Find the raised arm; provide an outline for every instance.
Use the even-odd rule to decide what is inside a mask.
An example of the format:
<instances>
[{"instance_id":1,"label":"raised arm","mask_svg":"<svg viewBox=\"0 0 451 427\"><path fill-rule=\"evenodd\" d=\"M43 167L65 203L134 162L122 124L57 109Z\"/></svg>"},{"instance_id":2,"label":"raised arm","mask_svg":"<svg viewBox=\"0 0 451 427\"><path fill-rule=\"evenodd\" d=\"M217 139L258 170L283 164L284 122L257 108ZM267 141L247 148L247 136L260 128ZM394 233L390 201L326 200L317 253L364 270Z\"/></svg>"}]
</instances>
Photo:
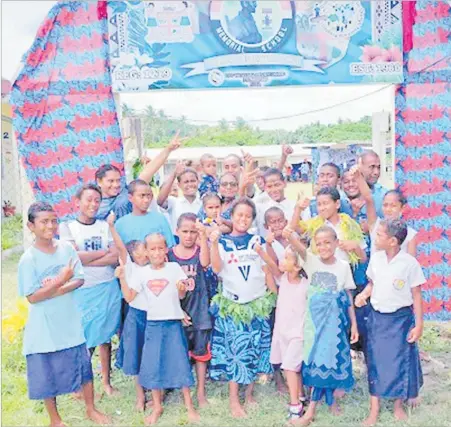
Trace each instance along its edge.
<instances>
[{"instance_id":1,"label":"raised arm","mask_svg":"<svg viewBox=\"0 0 451 427\"><path fill-rule=\"evenodd\" d=\"M265 282L267 287L272 293L277 294L278 290L277 291L277 286L273 275L270 270L268 266L264 266L263 269L263 270L265 274Z\"/></svg>"},{"instance_id":2,"label":"raised arm","mask_svg":"<svg viewBox=\"0 0 451 427\"><path fill-rule=\"evenodd\" d=\"M290 229L294 231L298 230L302 231L299 224L301 220L301 216L304 211L308 208L309 208L310 203L310 199L306 197L302 191L298 195L297 200L291 221L290 225Z\"/></svg>"},{"instance_id":3,"label":"raised arm","mask_svg":"<svg viewBox=\"0 0 451 427\"><path fill-rule=\"evenodd\" d=\"M175 180L178 175L184 171L185 167L184 162L179 161L176 166L173 172L169 175L168 179L164 182L160 189L157 200L158 206L164 207L171 192L172 187Z\"/></svg>"},{"instance_id":4,"label":"raised arm","mask_svg":"<svg viewBox=\"0 0 451 427\"><path fill-rule=\"evenodd\" d=\"M180 130L176 134L167 147L166 147L151 161L145 165L138 178L145 181L145 182L150 183L153 177L158 171L165 163L172 152L179 148L181 144L181 140L179 137Z\"/></svg>"},{"instance_id":5,"label":"raised arm","mask_svg":"<svg viewBox=\"0 0 451 427\"><path fill-rule=\"evenodd\" d=\"M281 272L278 267L278 265L274 261L262 247L259 243L254 246L255 251L266 264L272 274L276 277L280 277L282 273Z\"/></svg>"},{"instance_id":6,"label":"raised arm","mask_svg":"<svg viewBox=\"0 0 451 427\"><path fill-rule=\"evenodd\" d=\"M220 230L216 229L210 234L211 250L210 248L211 265L212 269L215 274L219 274L221 271L223 266L219 250L219 239L221 235Z\"/></svg>"},{"instance_id":7,"label":"raised arm","mask_svg":"<svg viewBox=\"0 0 451 427\"><path fill-rule=\"evenodd\" d=\"M138 292L128 286L128 283L126 278L125 269L125 262L124 264L120 258L119 262L119 266L116 268L115 272L115 276L119 279L122 293L124 298L127 302L128 303L132 302L136 297L138 293Z\"/></svg>"},{"instance_id":8,"label":"raised arm","mask_svg":"<svg viewBox=\"0 0 451 427\"><path fill-rule=\"evenodd\" d=\"M372 231L377 220L377 214L375 205L373 197L371 191L360 170L358 166L354 166L351 170L351 172L354 176L357 182L361 196L362 196L366 203L367 216L369 229Z\"/></svg>"},{"instance_id":9,"label":"raised arm","mask_svg":"<svg viewBox=\"0 0 451 427\"><path fill-rule=\"evenodd\" d=\"M201 220L197 220L196 225L199 234L200 250L199 259L200 257L200 262L203 268L207 268L210 264L210 251L208 245L208 240L207 236L206 227L199 221Z\"/></svg>"},{"instance_id":10,"label":"raised arm","mask_svg":"<svg viewBox=\"0 0 451 427\"><path fill-rule=\"evenodd\" d=\"M109 226L110 232L114 242L114 244L118 251L118 255L120 260L125 264L127 261L128 252L126 247L121 238L115 227L116 215L112 210L107 218L107 222Z\"/></svg>"},{"instance_id":11,"label":"raised arm","mask_svg":"<svg viewBox=\"0 0 451 427\"><path fill-rule=\"evenodd\" d=\"M290 227L286 227L283 231L283 237L287 240L288 240L291 246L296 252L300 254L304 261L307 259L307 248L302 242L299 235L291 228Z\"/></svg>"},{"instance_id":12,"label":"raised arm","mask_svg":"<svg viewBox=\"0 0 451 427\"><path fill-rule=\"evenodd\" d=\"M287 145L282 145L282 155L278 165L278 169L283 172L285 165L290 154L291 155L293 152L293 150L291 146Z\"/></svg>"}]
</instances>

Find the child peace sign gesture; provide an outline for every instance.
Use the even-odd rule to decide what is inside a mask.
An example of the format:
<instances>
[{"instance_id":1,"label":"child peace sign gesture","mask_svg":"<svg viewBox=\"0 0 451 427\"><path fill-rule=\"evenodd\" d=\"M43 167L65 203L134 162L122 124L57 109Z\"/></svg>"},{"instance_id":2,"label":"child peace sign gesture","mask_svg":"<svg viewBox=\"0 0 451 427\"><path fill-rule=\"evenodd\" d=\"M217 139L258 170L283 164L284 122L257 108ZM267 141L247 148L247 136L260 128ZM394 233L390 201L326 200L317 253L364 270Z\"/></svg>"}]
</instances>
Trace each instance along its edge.
<instances>
[{"instance_id":1,"label":"child peace sign gesture","mask_svg":"<svg viewBox=\"0 0 451 427\"><path fill-rule=\"evenodd\" d=\"M60 271L59 275L58 276L59 283L61 286L68 282L69 280L73 278L74 274L74 270L75 264L76 263L72 257L69 261L68 265L64 266Z\"/></svg>"},{"instance_id":2,"label":"child peace sign gesture","mask_svg":"<svg viewBox=\"0 0 451 427\"><path fill-rule=\"evenodd\" d=\"M115 277L116 277L121 280L125 279L125 266L123 261L121 257L119 257L119 265L115 270Z\"/></svg>"}]
</instances>

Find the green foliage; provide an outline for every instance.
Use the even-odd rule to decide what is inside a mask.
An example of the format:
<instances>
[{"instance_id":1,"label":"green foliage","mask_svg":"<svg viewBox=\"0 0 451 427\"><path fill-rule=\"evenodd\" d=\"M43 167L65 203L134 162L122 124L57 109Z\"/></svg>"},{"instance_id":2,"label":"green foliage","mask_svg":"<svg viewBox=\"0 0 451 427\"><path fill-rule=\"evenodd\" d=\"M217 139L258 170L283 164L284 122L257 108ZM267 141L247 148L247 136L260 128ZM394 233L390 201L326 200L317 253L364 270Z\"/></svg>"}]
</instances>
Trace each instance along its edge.
<instances>
[{"instance_id":1,"label":"green foliage","mask_svg":"<svg viewBox=\"0 0 451 427\"><path fill-rule=\"evenodd\" d=\"M300 127L294 131L288 131L283 129L269 130L262 130L254 128L241 117L237 117L233 124L222 118L217 126L195 125L188 123L186 117L179 119L168 118L162 110L157 112L149 105L145 110L144 125L144 132L145 146L151 148L158 148L166 146L177 130L180 130L180 136L187 139L184 143L184 147L243 146L293 144L310 144L320 142L330 143L352 141L371 141L371 118L367 116L363 117L357 122L353 122L341 119L337 124L324 125L318 122Z\"/></svg>"},{"instance_id":2,"label":"green foliage","mask_svg":"<svg viewBox=\"0 0 451 427\"><path fill-rule=\"evenodd\" d=\"M22 219L22 215L15 215L15 216L2 219L2 229L1 233L2 243L2 250L10 249L21 244L22 240L22 230L23 224Z\"/></svg>"}]
</instances>

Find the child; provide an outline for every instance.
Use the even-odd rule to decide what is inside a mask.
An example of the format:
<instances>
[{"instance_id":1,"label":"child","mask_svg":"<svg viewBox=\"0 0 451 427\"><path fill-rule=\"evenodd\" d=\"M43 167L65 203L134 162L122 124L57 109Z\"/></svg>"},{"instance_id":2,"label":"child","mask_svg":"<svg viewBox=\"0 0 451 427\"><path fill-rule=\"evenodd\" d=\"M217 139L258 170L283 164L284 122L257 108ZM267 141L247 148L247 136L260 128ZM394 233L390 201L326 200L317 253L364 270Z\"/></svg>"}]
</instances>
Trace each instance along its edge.
<instances>
[{"instance_id":1,"label":"child","mask_svg":"<svg viewBox=\"0 0 451 427\"><path fill-rule=\"evenodd\" d=\"M199 192L201 197L208 192L217 193L219 190L219 183L217 177L217 164L216 160L214 156L210 154L203 154L200 159L200 163L202 170L202 179L199 186Z\"/></svg>"},{"instance_id":2,"label":"child","mask_svg":"<svg viewBox=\"0 0 451 427\"><path fill-rule=\"evenodd\" d=\"M142 358L142 352L144 344L147 313L147 299L144 291L141 291L133 301L129 305L125 319L120 339L119 348L117 354L116 367L123 370L125 375L135 376L136 400L136 409L143 412L145 408L145 393L138 380L138 376ZM119 252L119 257L123 265L125 265L125 277L132 277L135 275L140 275L142 270L149 264L145 243L137 240L130 240L126 247L115 227L115 215L112 211L107 219L114 242Z\"/></svg>"},{"instance_id":3,"label":"child","mask_svg":"<svg viewBox=\"0 0 451 427\"><path fill-rule=\"evenodd\" d=\"M258 214L257 219L257 223L259 234L266 237L266 228L264 227L265 219L264 221L265 212L272 207L278 207L283 210L286 218L292 218L295 207L295 202L286 198L285 194L286 182L284 176L280 170L271 168L264 173L265 190L270 198L270 202L265 204L257 205Z\"/></svg>"},{"instance_id":4,"label":"child","mask_svg":"<svg viewBox=\"0 0 451 427\"><path fill-rule=\"evenodd\" d=\"M304 332L305 348L305 357L302 369L302 374L305 385L313 387L311 401L307 410L303 417L295 423L302 425L308 425L314 418L318 402L325 396L326 403L330 406L331 412L336 416L340 411L334 400L334 391L339 389L346 390L350 389L354 383L350 350L350 344L358 341L358 333L351 291L355 287L349 263L335 256L338 245L337 235L333 228L326 226L322 226L314 232L313 238L318 252L318 256L307 254L305 250L301 252L306 262L304 267L310 280L310 285L308 289L308 313ZM350 343L348 336L350 322L351 338Z\"/></svg>"},{"instance_id":5,"label":"child","mask_svg":"<svg viewBox=\"0 0 451 427\"><path fill-rule=\"evenodd\" d=\"M202 198L202 208L199 217L202 218L203 225L207 226L207 237L214 228L219 227L222 234L229 234L232 228L230 219L225 219L222 214L222 204L221 199L219 195L215 193L206 193Z\"/></svg>"},{"instance_id":6,"label":"child","mask_svg":"<svg viewBox=\"0 0 451 427\"><path fill-rule=\"evenodd\" d=\"M76 252L70 244L55 240L58 230L58 222L56 213L48 203L37 202L32 204L28 211L28 227L35 237L34 244L22 255L18 267L19 296L26 297L30 304L28 317L23 340L23 353L26 357L28 391L30 400L43 400L50 419L50 426L59 426L64 425L57 408L56 396L82 391L86 406L87 417L98 424L110 424L109 418L97 410L94 405L93 374L89 354L84 336L81 318L73 298L73 291L84 283L82 265Z\"/></svg>"},{"instance_id":7,"label":"child","mask_svg":"<svg viewBox=\"0 0 451 427\"><path fill-rule=\"evenodd\" d=\"M319 189L327 188L336 189L338 192L338 186L340 179L341 174L340 169L336 164L332 163L324 163L319 169L318 178L318 182L317 182ZM302 219L307 220L318 215L319 213L319 209L317 203L317 199L312 199L310 202L309 208L304 210L302 213ZM340 198L339 212L342 213L351 214L351 208L350 204L345 195L339 192Z\"/></svg>"},{"instance_id":8,"label":"child","mask_svg":"<svg viewBox=\"0 0 451 427\"><path fill-rule=\"evenodd\" d=\"M371 245L371 255L376 251L375 243L377 229L381 223L381 219L377 216L375 202L370 188L366 182L358 166L352 169L355 177L356 177L360 191L366 202L367 213L368 217L368 222L372 244ZM390 220L401 219L403 208L407 202L402 193L398 190L388 190L383 198L382 205L382 209L383 219ZM416 255L416 246L415 237L417 232L409 226L406 238L401 245L401 250L406 252L415 257Z\"/></svg>"},{"instance_id":9,"label":"child","mask_svg":"<svg viewBox=\"0 0 451 427\"><path fill-rule=\"evenodd\" d=\"M222 292L217 294L212 300L212 308L215 318L212 340L212 358L210 368L210 377L214 380L229 380L229 395L232 417L245 417L246 413L239 400L239 384L246 385L246 403L251 404L255 403L253 396L253 386L258 374L271 374L271 366L269 360L271 335L269 319L275 300L275 294L268 292L267 284L276 292L275 284L269 273L263 271L262 256L269 266L277 267L260 246L261 238L248 233L256 214L255 205L248 198L240 198L234 205L232 211L233 230L230 234L220 237L220 230L215 230L211 235L211 262L213 270L222 280Z\"/></svg>"},{"instance_id":10,"label":"child","mask_svg":"<svg viewBox=\"0 0 451 427\"><path fill-rule=\"evenodd\" d=\"M74 297L81 314L87 345L93 355L97 346L99 351L103 387L106 394L110 396L117 392L111 383L111 339L119 331L121 320L121 294L118 282L114 275L114 269L117 264L118 252L114 245L107 221L96 219L102 196L99 188L94 184L86 184L77 192L76 196L79 212L77 219L62 223L60 227L60 239L69 242L75 247L84 267L85 281L83 285L74 292Z\"/></svg>"},{"instance_id":11,"label":"child","mask_svg":"<svg viewBox=\"0 0 451 427\"><path fill-rule=\"evenodd\" d=\"M423 384L423 379L417 343L423 332L423 319L421 287L426 281L420 265L414 257L401 249L402 244L407 237L408 231L405 222L397 220L383 220L377 230L375 245L378 251L372 254L367 274L370 282L363 292L357 295L355 303L357 307L365 306L369 297L371 302L368 320L368 343L367 347L368 375L371 408L370 413L364 424L369 427L377 423L379 412L379 398L395 399L394 414L398 420L406 420L407 416L403 407L403 400L416 399Z\"/></svg>"},{"instance_id":12,"label":"child","mask_svg":"<svg viewBox=\"0 0 451 427\"><path fill-rule=\"evenodd\" d=\"M201 208L201 200L198 194L198 187L199 181L197 172L193 169L186 168L182 170L177 167L162 187L157 200L158 205L166 209L171 219L171 227L174 234L176 230L178 218L184 213L192 213L197 214ZM173 183L176 178L180 189L182 193L182 197L176 198L168 195L170 191Z\"/></svg>"},{"instance_id":13,"label":"child","mask_svg":"<svg viewBox=\"0 0 451 427\"><path fill-rule=\"evenodd\" d=\"M366 255L365 250L366 246L360 226L348 215L343 213L339 213L340 205L340 196L338 190L329 187L325 187L320 190L317 195L316 201L318 209L318 217L305 221L299 222L300 215L305 208L308 202L306 198L301 197L298 201L292 221L291 228L296 231L300 226L301 231L306 231L312 238L317 229L324 225L333 228L339 239L336 255L338 259L344 260L354 266L366 260ZM318 248L316 248L314 239L312 239L312 249L315 254Z\"/></svg>"},{"instance_id":14,"label":"child","mask_svg":"<svg viewBox=\"0 0 451 427\"><path fill-rule=\"evenodd\" d=\"M372 255L367 272L370 282L363 292L357 295L355 303L358 308L366 304L369 297L371 305L367 325L368 330L367 359L371 412L363 425L371 426L376 424L380 407L379 398L394 399L394 416L399 420L407 420L407 415L403 408L403 400L417 398L423 381L418 348L416 343L421 337L423 330L422 298L421 287L426 281L420 265L415 258L400 248L408 233L407 225L399 220L385 220L378 226L375 243L378 250Z\"/></svg>"},{"instance_id":15,"label":"child","mask_svg":"<svg viewBox=\"0 0 451 427\"><path fill-rule=\"evenodd\" d=\"M145 340L139 373L139 382L142 387L152 390L153 408L152 414L144 421L149 424L155 424L163 413L162 398L162 390L182 388L185 404L188 411L188 418L191 423L199 420L199 416L194 407L190 393L190 388L194 382L191 371L186 340L182 325L184 314L180 305L180 300L186 296L186 275L178 264L166 261L168 249L164 236L160 234L151 234L146 239L146 246L150 264L140 270L140 274L134 274L129 278L125 276L124 265L120 259L121 268L116 273L121 279L121 286L126 302L131 303L143 289L147 297L147 322L145 332Z\"/></svg>"},{"instance_id":16,"label":"child","mask_svg":"<svg viewBox=\"0 0 451 427\"><path fill-rule=\"evenodd\" d=\"M191 358L195 361L197 378L197 399L200 407L206 406L208 402L206 398L205 387L207 364L211 357L209 349L209 339L211 332L212 324L209 312L209 295L204 270L210 265L210 256L205 227L199 221L195 214L185 213L180 216L178 221L177 234L180 243L168 252L168 261L177 263L181 266L188 278L187 294L181 302L182 309L190 319L191 325L185 328ZM199 246L195 243L199 241Z\"/></svg>"},{"instance_id":17,"label":"child","mask_svg":"<svg viewBox=\"0 0 451 427\"><path fill-rule=\"evenodd\" d=\"M279 289L276 312L276 317L272 341L270 360L272 364L280 364L285 374L290 395L289 416L290 420L300 419L303 407L298 398L303 395L302 377L300 373L303 357L303 335L308 283L306 275L302 267L304 262L299 254L292 248L288 246L285 250L284 258L280 261L279 268L283 273L279 281Z\"/></svg>"}]
</instances>

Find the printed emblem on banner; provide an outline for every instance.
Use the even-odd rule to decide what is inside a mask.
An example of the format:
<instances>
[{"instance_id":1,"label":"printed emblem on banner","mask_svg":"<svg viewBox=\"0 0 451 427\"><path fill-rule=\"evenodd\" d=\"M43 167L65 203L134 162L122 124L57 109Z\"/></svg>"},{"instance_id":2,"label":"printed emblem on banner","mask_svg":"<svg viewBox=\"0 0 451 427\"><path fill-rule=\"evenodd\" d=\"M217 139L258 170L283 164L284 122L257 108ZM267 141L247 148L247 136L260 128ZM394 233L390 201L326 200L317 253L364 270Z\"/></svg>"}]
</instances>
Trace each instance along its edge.
<instances>
[{"instance_id":1,"label":"printed emblem on banner","mask_svg":"<svg viewBox=\"0 0 451 427\"><path fill-rule=\"evenodd\" d=\"M210 8L210 17L214 33L221 43L232 52L239 53L267 53L278 50L291 34L293 26L293 9L290 1L212 1Z\"/></svg>"},{"instance_id":2,"label":"printed emblem on banner","mask_svg":"<svg viewBox=\"0 0 451 427\"><path fill-rule=\"evenodd\" d=\"M157 280L152 280L148 281L147 285L149 289L157 298L166 287L169 283L168 280L164 279L155 279Z\"/></svg>"},{"instance_id":3,"label":"printed emblem on banner","mask_svg":"<svg viewBox=\"0 0 451 427\"><path fill-rule=\"evenodd\" d=\"M401 290L403 289L405 285L405 281L401 279L395 279L393 283L393 287L397 290Z\"/></svg>"}]
</instances>

